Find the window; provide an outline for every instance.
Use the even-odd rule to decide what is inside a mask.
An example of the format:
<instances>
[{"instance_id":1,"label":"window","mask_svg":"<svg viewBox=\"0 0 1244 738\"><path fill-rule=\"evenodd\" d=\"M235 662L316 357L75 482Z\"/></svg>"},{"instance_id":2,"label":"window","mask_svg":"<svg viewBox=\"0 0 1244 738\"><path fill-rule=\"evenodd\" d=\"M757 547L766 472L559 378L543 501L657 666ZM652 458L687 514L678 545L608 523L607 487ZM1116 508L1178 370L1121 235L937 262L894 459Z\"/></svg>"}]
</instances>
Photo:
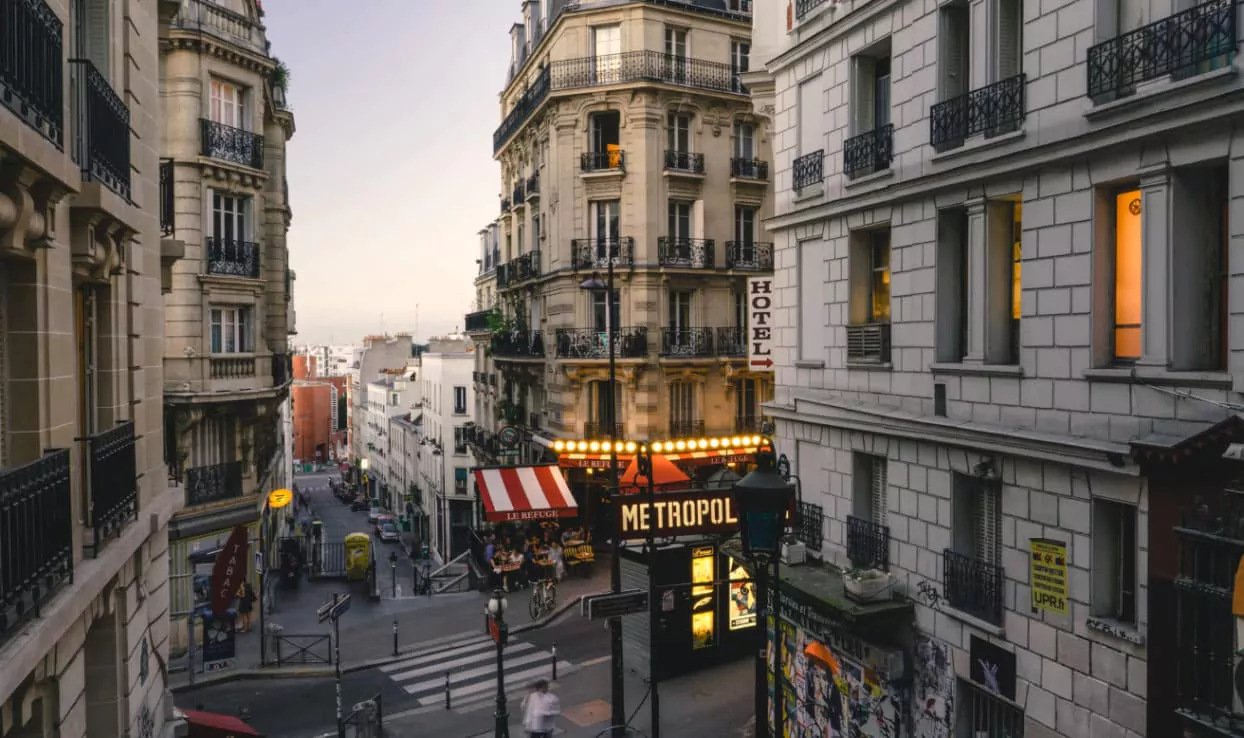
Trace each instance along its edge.
<instances>
[{"instance_id":1,"label":"window","mask_svg":"<svg viewBox=\"0 0 1244 738\"><path fill-rule=\"evenodd\" d=\"M236 196L212 189L212 208L211 235L224 243L245 242L250 240L249 219L250 202L249 198Z\"/></svg>"},{"instance_id":2,"label":"window","mask_svg":"<svg viewBox=\"0 0 1244 738\"><path fill-rule=\"evenodd\" d=\"M1134 624L1136 617L1137 571L1136 507L1103 499L1094 499L1092 513L1092 615Z\"/></svg>"},{"instance_id":3,"label":"window","mask_svg":"<svg viewBox=\"0 0 1244 738\"><path fill-rule=\"evenodd\" d=\"M887 522L887 457L860 453L856 453L853 458L852 499L852 513L855 518L883 525Z\"/></svg>"},{"instance_id":4,"label":"window","mask_svg":"<svg viewBox=\"0 0 1244 738\"><path fill-rule=\"evenodd\" d=\"M736 122L734 125L734 156L739 159L746 160L751 160L755 157L754 134L754 127L751 123Z\"/></svg>"},{"instance_id":5,"label":"window","mask_svg":"<svg viewBox=\"0 0 1244 738\"><path fill-rule=\"evenodd\" d=\"M244 100L245 95L242 87L214 78L210 82L210 115L212 121L218 123L240 129L247 129Z\"/></svg>"},{"instance_id":6,"label":"window","mask_svg":"<svg viewBox=\"0 0 1244 738\"><path fill-rule=\"evenodd\" d=\"M531 221L531 246L532 250L536 250L540 249L541 223L541 216L538 214L533 214Z\"/></svg>"},{"instance_id":7,"label":"window","mask_svg":"<svg viewBox=\"0 0 1244 738\"><path fill-rule=\"evenodd\" d=\"M615 383L612 403L608 389L610 384L606 381L596 381L588 384L588 398L589 402L588 411L589 422L595 424L605 431L604 435L608 435L609 425L621 421L615 409L621 406L621 385Z\"/></svg>"},{"instance_id":8,"label":"window","mask_svg":"<svg viewBox=\"0 0 1244 738\"><path fill-rule=\"evenodd\" d=\"M211 309L210 341L212 354L248 353L253 352L251 329L252 311L251 307L240 306L236 307L220 307Z\"/></svg>"},{"instance_id":9,"label":"window","mask_svg":"<svg viewBox=\"0 0 1244 738\"><path fill-rule=\"evenodd\" d=\"M516 235L517 255L521 255L525 253L524 248L524 224L518 223L516 230Z\"/></svg>"},{"instance_id":10,"label":"window","mask_svg":"<svg viewBox=\"0 0 1244 738\"><path fill-rule=\"evenodd\" d=\"M1113 337L1114 359L1124 361L1135 361L1141 357L1141 342L1143 303L1141 193L1139 189L1120 192L1114 196L1114 322Z\"/></svg>"},{"instance_id":11,"label":"window","mask_svg":"<svg viewBox=\"0 0 1244 738\"><path fill-rule=\"evenodd\" d=\"M878 129L891 123L890 100L890 60L888 43L883 49L853 57L853 80L854 98L852 102L852 134L857 135Z\"/></svg>"},{"instance_id":12,"label":"window","mask_svg":"<svg viewBox=\"0 0 1244 738\"><path fill-rule=\"evenodd\" d=\"M468 480L468 469L457 466L454 470L454 492L458 495L463 495L467 494Z\"/></svg>"},{"instance_id":13,"label":"window","mask_svg":"<svg viewBox=\"0 0 1244 738\"><path fill-rule=\"evenodd\" d=\"M397 393L390 393L389 401L389 405L393 407L398 406L400 399L400 395Z\"/></svg>"},{"instance_id":14,"label":"window","mask_svg":"<svg viewBox=\"0 0 1244 738\"><path fill-rule=\"evenodd\" d=\"M692 304L693 292L685 290L677 291L671 290L668 295L668 319L672 340L678 340L677 337L684 336L691 327Z\"/></svg>"},{"instance_id":15,"label":"window","mask_svg":"<svg viewBox=\"0 0 1244 738\"><path fill-rule=\"evenodd\" d=\"M869 299L869 322L882 322L890 320L890 246L888 230L872 231L869 240Z\"/></svg>"},{"instance_id":16,"label":"window","mask_svg":"<svg viewBox=\"0 0 1244 738\"><path fill-rule=\"evenodd\" d=\"M465 454L467 451L467 436L466 429L462 427L454 427L454 454L459 455Z\"/></svg>"},{"instance_id":17,"label":"window","mask_svg":"<svg viewBox=\"0 0 1244 738\"><path fill-rule=\"evenodd\" d=\"M590 205L592 213L591 225L592 237L595 242L595 259L602 260L619 257L619 232L620 200L606 200L604 201L592 201Z\"/></svg>"},{"instance_id":18,"label":"window","mask_svg":"<svg viewBox=\"0 0 1244 738\"><path fill-rule=\"evenodd\" d=\"M686 201L671 200L668 204L668 229L669 239L674 242L685 241L692 237L691 228L693 203Z\"/></svg>"},{"instance_id":19,"label":"window","mask_svg":"<svg viewBox=\"0 0 1244 738\"><path fill-rule=\"evenodd\" d=\"M593 324L594 329L599 332L607 332L611 326L610 319L613 326L620 326L620 291L615 289L613 295L611 315L606 315L606 296L604 291L595 291L591 293Z\"/></svg>"},{"instance_id":20,"label":"window","mask_svg":"<svg viewBox=\"0 0 1244 738\"><path fill-rule=\"evenodd\" d=\"M1024 738L1024 711L1013 704L1002 699L975 683L966 679L957 679L957 693L963 696L955 702L956 738Z\"/></svg>"},{"instance_id":21,"label":"window","mask_svg":"<svg viewBox=\"0 0 1244 738\"><path fill-rule=\"evenodd\" d=\"M736 409L736 418L735 431L742 433L755 433L760 431L758 404L758 380L753 378L735 380L734 390Z\"/></svg>"},{"instance_id":22,"label":"window","mask_svg":"<svg viewBox=\"0 0 1244 738\"><path fill-rule=\"evenodd\" d=\"M746 89L741 80L741 75L749 71L750 42L745 41L731 40L731 55L730 59L733 91L740 93L745 93Z\"/></svg>"},{"instance_id":23,"label":"window","mask_svg":"<svg viewBox=\"0 0 1244 738\"><path fill-rule=\"evenodd\" d=\"M605 155L604 159L594 167L598 169L609 168L617 168L621 165L620 158L620 114L615 111L593 113L591 116L590 139L590 151L598 155Z\"/></svg>"},{"instance_id":24,"label":"window","mask_svg":"<svg viewBox=\"0 0 1244 738\"><path fill-rule=\"evenodd\" d=\"M688 34L686 30L666 27L665 32L665 51L666 79L675 83L682 83L687 80L688 64Z\"/></svg>"},{"instance_id":25,"label":"window","mask_svg":"<svg viewBox=\"0 0 1244 738\"><path fill-rule=\"evenodd\" d=\"M467 413L467 388L464 386L455 386L453 389L453 413L459 415Z\"/></svg>"},{"instance_id":26,"label":"window","mask_svg":"<svg viewBox=\"0 0 1244 738\"><path fill-rule=\"evenodd\" d=\"M939 13L939 101L946 101L965 95L970 91L970 49L970 10L966 0L959 0L941 6Z\"/></svg>"},{"instance_id":27,"label":"window","mask_svg":"<svg viewBox=\"0 0 1244 738\"><path fill-rule=\"evenodd\" d=\"M691 116L686 114L669 113L667 123L667 151L681 153L687 153L691 151L690 143L691 133Z\"/></svg>"},{"instance_id":28,"label":"window","mask_svg":"<svg viewBox=\"0 0 1244 738\"><path fill-rule=\"evenodd\" d=\"M826 355L824 330L828 323L828 310L825 297L828 270L825 262L822 241L803 241L798 244L798 257L799 261L797 273L799 309L799 355L802 360L815 361L825 361Z\"/></svg>"},{"instance_id":29,"label":"window","mask_svg":"<svg viewBox=\"0 0 1244 738\"><path fill-rule=\"evenodd\" d=\"M75 0L71 6L76 52L70 56L89 60L105 78L110 78L110 54L109 31L111 27L110 0Z\"/></svg>"},{"instance_id":30,"label":"window","mask_svg":"<svg viewBox=\"0 0 1244 738\"><path fill-rule=\"evenodd\" d=\"M1018 201L1013 202L1010 222L1009 263L1010 267L1008 284L1009 328L1008 354L1005 358L1007 364L1018 365L1020 354L1020 323L1022 312L1022 202Z\"/></svg>"},{"instance_id":31,"label":"window","mask_svg":"<svg viewBox=\"0 0 1244 738\"><path fill-rule=\"evenodd\" d=\"M673 382L668 385L670 400L670 435L675 436L686 436L695 434L695 385L689 382Z\"/></svg>"},{"instance_id":32,"label":"window","mask_svg":"<svg viewBox=\"0 0 1244 738\"><path fill-rule=\"evenodd\" d=\"M959 363L968 353L968 228L967 208L953 208L938 212L936 258L936 303L935 307L936 333L936 361L944 363Z\"/></svg>"},{"instance_id":33,"label":"window","mask_svg":"<svg viewBox=\"0 0 1244 738\"><path fill-rule=\"evenodd\" d=\"M756 207L737 205L735 209L735 226L734 233L735 241L742 246L752 247L755 242ZM754 254L743 254L743 261L749 261L754 260Z\"/></svg>"},{"instance_id":34,"label":"window","mask_svg":"<svg viewBox=\"0 0 1244 738\"><path fill-rule=\"evenodd\" d=\"M620 25L614 25L592 27L592 53L594 58L593 73L593 82L597 84L610 83L620 81L621 61L621 42Z\"/></svg>"},{"instance_id":35,"label":"window","mask_svg":"<svg viewBox=\"0 0 1244 738\"><path fill-rule=\"evenodd\" d=\"M996 8L995 21L997 25L997 31L994 38L996 67L994 71L994 82L1011 78L1021 73L1023 68L1022 58L1023 50L1022 32L1023 24L1023 11L1022 0L996 0Z\"/></svg>"},{"instance_id":36,"label":"window","mask_svg":"<svg viewBox=\"0 0 1244 738\"><path fill-rule=\"evenodd\" d=\"M732 291L733 317L732 326L745 330L747 326L747 301L746 288L741 289L737 288Z\"/></svg>"},{"instance_id":37,"label":"window","mask_svg":"<svg viewBox=\"0 0 1244 738\"><path fill-rule=\"evenodd\" d=\"M1181 327L1170 335L1168 367L1176 371L1211 371L1227 369L1229 270L1227 258L1230 228L1228 209L1228 174L1226 164L1216 164L1176 169L1170 176L1168 201L1171 234L1177 234L1165 249L1177 255L1169 266L1170 294L1174 297L1167 302L1170 315L1169 324Z\"/></svg>"},{"instance_id":38,"label":"window","mask_svg":"<svg viewBox=\"0 0 1244 738\"><path fill-rule=\"evenodd\" d=\"M1001 526L1000 503L1000 484L995 481L962 475L955 475L952 502L952 548L955 553L976 561L996 566L1000 564Z\"/></svg>"}]
</instances>

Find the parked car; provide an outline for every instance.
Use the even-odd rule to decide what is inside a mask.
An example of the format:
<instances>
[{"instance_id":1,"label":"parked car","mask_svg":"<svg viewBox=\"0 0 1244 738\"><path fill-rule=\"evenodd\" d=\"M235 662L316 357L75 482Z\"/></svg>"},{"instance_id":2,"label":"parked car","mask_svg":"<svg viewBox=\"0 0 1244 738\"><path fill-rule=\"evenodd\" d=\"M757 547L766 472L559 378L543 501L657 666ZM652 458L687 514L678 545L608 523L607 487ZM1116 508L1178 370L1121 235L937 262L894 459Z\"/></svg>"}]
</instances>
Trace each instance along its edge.
<instances>
[{"instance_id":1,"label":"parked car","mask_svg":"<svg viewBox=\"0 0 1244 738\"><path fill-rule=\"evenodd\" d=\"M370 508L368 515L368 522L373 524L377 523L379 519L387 515L381 507L373 503Z\"/></svg>"},{"instance_id":2,"label":"parked car","mask_svg":"<svg viewBox=\"0 0 1244 738\"><path fill-rule=\"evenodd\" d=\"M395 520L389 519L383 519L377 526L377 534L380 540L384 542L395 542L399 540L400 536L399 530Z\"/></svg>"},{"instance_id":3,"label":"parked car","mask_svg":"<svg viewBox=\"0 0 1244 738\"><path fill-rule=\"evenodd\" d=\"M351 511L365 511L370 509L370 502L368 499L361 497L356 497L350 507Z\"/></svg>"}]
</instances>

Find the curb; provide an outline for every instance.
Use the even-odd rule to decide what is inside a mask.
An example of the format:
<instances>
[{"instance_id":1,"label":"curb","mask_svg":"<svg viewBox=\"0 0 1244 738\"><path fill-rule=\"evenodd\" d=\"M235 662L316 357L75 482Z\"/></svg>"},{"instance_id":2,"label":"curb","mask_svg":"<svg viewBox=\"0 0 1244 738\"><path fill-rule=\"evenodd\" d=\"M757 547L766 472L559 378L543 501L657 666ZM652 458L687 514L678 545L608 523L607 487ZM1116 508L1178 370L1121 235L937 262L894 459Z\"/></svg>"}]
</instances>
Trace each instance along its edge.
<instances>
[{"instance_id":1,"label":"curb","mask_svg":"<svg viewBox=\"0 0 1244 738\"><path fill-rule=\"evenodd\" d=\"M169 690L176 694L238 681L273 679L327 678L335 676L335 668L328 666L323 667L286 667L250 668L234 670L229 672L197 679L193 685L187 683L170 686Z\"/></svg>"},{"instance_id":2,"label":"curb","mask_svg":"<svg viewBox=\"0 0 1244 738\"><path fill-rule=\"evenodd\" d=\"M545 618L541 620L528 623L514 628L510 630L510 634L518 634L541 628L560 617L571 609L579 605L583 596L579 595L567 601L563 604L557 607Z\"/></svg>"}]
</instances>

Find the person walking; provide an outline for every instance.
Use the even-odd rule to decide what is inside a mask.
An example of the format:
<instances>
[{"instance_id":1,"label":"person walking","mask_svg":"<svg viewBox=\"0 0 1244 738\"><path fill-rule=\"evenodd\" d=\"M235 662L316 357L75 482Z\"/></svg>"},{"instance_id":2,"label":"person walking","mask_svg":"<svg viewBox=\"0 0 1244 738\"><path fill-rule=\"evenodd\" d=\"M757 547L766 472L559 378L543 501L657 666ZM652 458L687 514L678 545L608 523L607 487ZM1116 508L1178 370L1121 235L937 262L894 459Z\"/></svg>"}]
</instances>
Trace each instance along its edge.
<instances>
[{"instance_id":1,"label":"person walking","mask_svg":"<svg viewBox=\"0 0 1244 738\"><path fill-rule=\"evenodd\" d=\"M251 614L257 597L249 581L243 583L241 592L239 594L238 612L240 617L241 632L249 632L251 628Z\"/></svg>"},{"instance_id":2,"label":"person walking","mask_svg":"<svg viewBox=\"0 0 1244 738\"><path fill-rule=\"evenodd\" d=\"M532 687L532 691L525 696L522 703L523 717L523 727L529 738L552 738L555 718L559 715L561 711L559 699L548 691L549 685L545 679L539 679Z\"/></svg>"}]
</instances>

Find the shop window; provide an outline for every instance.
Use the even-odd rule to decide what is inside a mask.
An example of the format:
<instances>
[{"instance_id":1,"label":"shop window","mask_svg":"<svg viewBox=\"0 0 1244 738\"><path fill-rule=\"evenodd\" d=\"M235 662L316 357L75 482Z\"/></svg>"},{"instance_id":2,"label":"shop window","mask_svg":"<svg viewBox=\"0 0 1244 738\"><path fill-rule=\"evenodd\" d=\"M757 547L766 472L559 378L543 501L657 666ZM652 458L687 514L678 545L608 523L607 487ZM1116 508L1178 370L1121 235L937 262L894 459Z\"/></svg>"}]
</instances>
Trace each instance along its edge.
<instances>
[{"instance_id":1,"label":"shop window","mask_svg":"<svg viewBox=\"0 0 1244 738\"><path fill-rule=\"evenodd\" d=\"M955 738L1024 738L1024 711L970 681L961 678L958 682L955 722L956 727Z\"/></svg>"},{"instance_id":2,"label":"shop window","mask_svg":"<svg viewBox=\"0 0 1244 738\"><path fill-rule=\"evenodd\" d=\"M1124 361L1134 361L1140 358L1143 302L1142 239L1142 202L1140 189L1123 191L1115 195L1113 205L1114 240L1113 319L1113 341L1114 359Z\"/></svg>"},{"instance_id":3,"label":"shop window","mask_svg":"<svg viewBox=\"0 0 1244 738\"><path fill-rule=\"evenodd\" d=\"M1112 619L1125 623L1136 622L1137 558L1137 511L1133 506L1097 498L1093 504L1092 517L1092 574L1093 578L1092 607L1093 615Z\"/></svg>"}]
</instances>

